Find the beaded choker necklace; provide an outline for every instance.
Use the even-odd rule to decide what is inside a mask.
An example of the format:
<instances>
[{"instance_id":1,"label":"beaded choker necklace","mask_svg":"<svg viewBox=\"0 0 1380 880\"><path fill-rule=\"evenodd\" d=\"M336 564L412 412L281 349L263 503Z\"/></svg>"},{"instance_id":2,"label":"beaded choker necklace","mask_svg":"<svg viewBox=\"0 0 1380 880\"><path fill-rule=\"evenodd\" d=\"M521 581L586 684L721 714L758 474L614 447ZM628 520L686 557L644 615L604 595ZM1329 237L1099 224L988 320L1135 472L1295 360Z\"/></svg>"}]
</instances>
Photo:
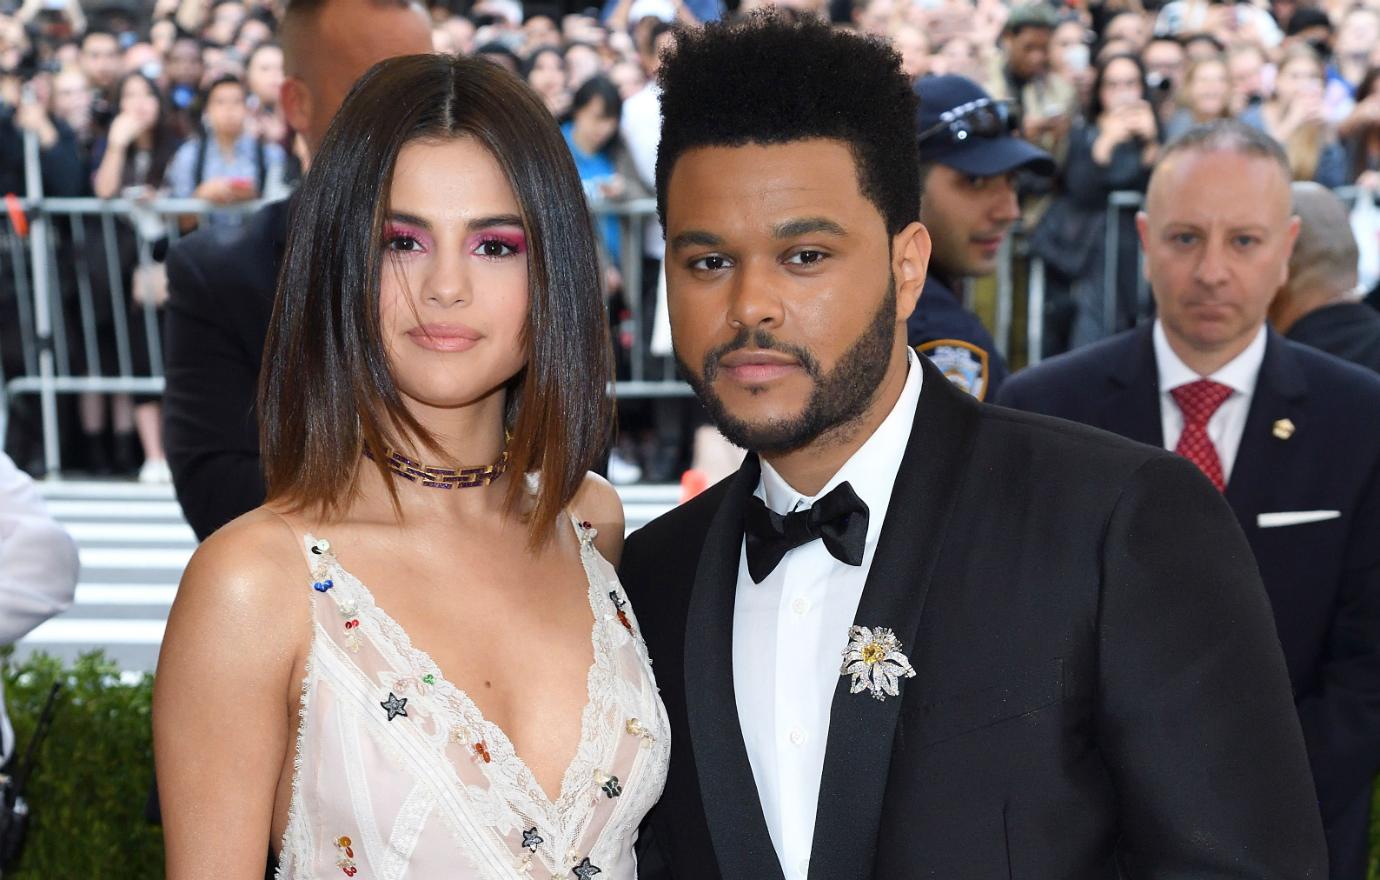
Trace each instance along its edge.
<instances>
[{"instance_id":1,"label":"beaded choker necklace","mask_svg":"<svg viewBox=\"0 0 1380 880\"><path fill-rule=\"evenodd\" d=\"M390 449L385 449L384 464L396 476L425 487L446 490L487 486L503 475L507 467L509 454L506 448L494 464L485 466L458 468L446 468L429 466L412 460ZM364 455L371 460L375 460L373 454L366 448Z\"/></svg>"}]
</instances>

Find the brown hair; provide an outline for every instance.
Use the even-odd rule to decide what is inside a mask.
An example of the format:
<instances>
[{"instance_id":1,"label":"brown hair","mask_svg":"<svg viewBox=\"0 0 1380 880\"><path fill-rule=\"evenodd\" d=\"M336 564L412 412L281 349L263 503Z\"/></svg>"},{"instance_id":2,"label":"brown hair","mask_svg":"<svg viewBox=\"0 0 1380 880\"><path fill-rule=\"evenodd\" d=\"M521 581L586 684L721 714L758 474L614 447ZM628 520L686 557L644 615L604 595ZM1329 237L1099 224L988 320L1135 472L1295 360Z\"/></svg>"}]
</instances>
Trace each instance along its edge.
<instances>
[{"instance_id":1,"label":"brown hair","mask_svg":"<svg viewBox=\"0 0 1380 880\"><path fill-rule=\"evenodd\" d=\"M1323 149L1326 145L1324 129L1316 125L1301 125L1283 142L1294 180L1312 180L1316 172ZM1277 68L1278 75L1282 75L1285 69L1292 64L1300 62L1310 63L1317 69L1319 81L1324 81L1325 71L1323 63L1317 53L1307 44L1295 44L1286 51Z\"/></svg>"},{"instance_id":2,"label":"brown hair","mask_svg":"<svg viewBox=\"0 0 1380 880\"><path fill-rule=\"evenodd\" d=\"M296 199L266 347L260 394L261 442L269 499L335 513L354 495L363 451L372 452L397 504L396 488L378 454L402 437L440 454L438 442L408 412L390 374L378 313L384 220L397 154L407 142L472 137L493 154L514 190L528 243L529 313L523 341L528 363L508 385L505 425L510 432L508 506L514 510L525 490L522 475L539 471L542 478L529 524L532 546L540 544L604 447L611 432L612 409L607 390L613 372L593 226L573 159L553 119L535 94L513 75L485 61L438 54L393 58L377 64L351 90L330 128Z\"/></svg>"}]
</instances>

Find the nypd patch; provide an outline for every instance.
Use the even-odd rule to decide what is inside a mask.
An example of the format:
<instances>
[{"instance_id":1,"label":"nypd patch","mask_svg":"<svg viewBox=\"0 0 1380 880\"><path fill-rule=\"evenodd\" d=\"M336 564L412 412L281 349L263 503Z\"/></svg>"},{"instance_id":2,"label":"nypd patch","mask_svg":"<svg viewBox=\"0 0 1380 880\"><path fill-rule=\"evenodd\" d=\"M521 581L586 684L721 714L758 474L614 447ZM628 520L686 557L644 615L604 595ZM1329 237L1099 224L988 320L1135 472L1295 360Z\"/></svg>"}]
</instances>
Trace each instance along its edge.
<instances>
[{"instance_id":1,"label":"nypd patch","mask_svg":"<svg viewBox=\"0 0 1380 880\"><path fill-rule=\"evenodd\" d=\"M929 358L953 384L979 400L984 400L989 384L989 356L985 350L966 341L954 339L940 339L916 345L915 350Z\"/></svg>"}]
</instances>

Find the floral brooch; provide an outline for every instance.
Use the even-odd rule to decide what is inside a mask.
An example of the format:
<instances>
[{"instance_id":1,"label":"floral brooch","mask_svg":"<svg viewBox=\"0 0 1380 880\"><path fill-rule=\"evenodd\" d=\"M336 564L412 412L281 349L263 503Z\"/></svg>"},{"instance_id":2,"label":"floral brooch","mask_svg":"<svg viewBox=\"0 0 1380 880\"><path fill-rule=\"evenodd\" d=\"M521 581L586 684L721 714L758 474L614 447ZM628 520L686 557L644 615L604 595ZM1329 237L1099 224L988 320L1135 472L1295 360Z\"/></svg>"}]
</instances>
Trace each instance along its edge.
<instances>
[{"instance_id":1,"label":"floral brooch","mask_svg":"<svg viewBox=\"0 0 1380 880\"><path fill-rule=\"evenodd\" d=\"M916 672L901 649L901 644L891 629L881 627L874 629L855 625L849 628L849 644L843 655L841 675L852 677L850 692L855 694L867 690L877 701L885 701L887 696L899 696L899 678L915 678Z\"/></svg>"}]
</instances>

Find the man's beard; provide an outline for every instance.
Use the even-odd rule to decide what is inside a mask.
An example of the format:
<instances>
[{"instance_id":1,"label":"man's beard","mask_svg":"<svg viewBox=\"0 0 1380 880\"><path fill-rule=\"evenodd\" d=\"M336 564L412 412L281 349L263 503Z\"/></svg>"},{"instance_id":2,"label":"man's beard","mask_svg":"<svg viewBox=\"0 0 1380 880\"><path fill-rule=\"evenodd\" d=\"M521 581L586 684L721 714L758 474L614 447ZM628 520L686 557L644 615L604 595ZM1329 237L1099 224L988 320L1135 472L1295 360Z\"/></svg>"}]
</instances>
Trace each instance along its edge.
<instances>
[{"instance_id":1,"label":"man's beard","mask_svg":"<svg viewBox=\"0 0 1380 880\"><path fill-rule=\"evenodd\" d=\"M760 453L781 454L803 448L827 433L843 433L862 416L872 402L888 368L896 326L896 292L894 278L889 282L887 294L867 327L830 372L824 374L810 350L778 340L767 331L742 329L733 340L706 352L700 375L690 370L677 352L676 359L682 372L721 433L734 445ZM731 415L712 388L720 360L729 353L747 347L750 340L755 348L778 351L794 357L815 385L803 410L798 416L754 424Z\"/></svg>"}]
</instances>

